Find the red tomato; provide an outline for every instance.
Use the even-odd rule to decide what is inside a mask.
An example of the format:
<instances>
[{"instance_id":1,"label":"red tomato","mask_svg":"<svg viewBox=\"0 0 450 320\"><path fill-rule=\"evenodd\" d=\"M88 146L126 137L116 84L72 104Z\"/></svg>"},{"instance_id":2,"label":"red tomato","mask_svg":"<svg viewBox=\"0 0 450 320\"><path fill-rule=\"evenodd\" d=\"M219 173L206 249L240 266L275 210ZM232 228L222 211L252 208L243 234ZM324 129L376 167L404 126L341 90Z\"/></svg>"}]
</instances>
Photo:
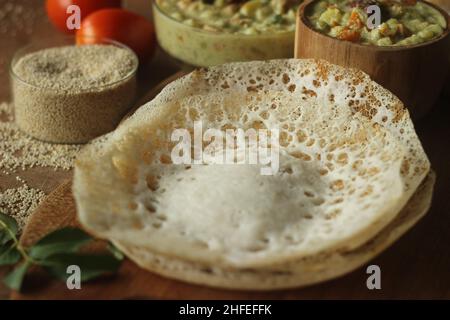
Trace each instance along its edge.
<instances>
[{"instance_id":1,"label":"red tomato","mask_svg":"<svg viewBox=\"0 0 450 320\"><path fill-rule=\"evenodd\" d=\"M103 9L93 13L83 20L81 27L76 34L76 38L77 44L86 44L101 43L101 39L109 39L117 41L126 45L132 49L138 56L141 62L145 62L151 58L155 49L156 41L153 25L145 18L132 12L122 9Z\"/></svg>"},{"instance_id":2,"label":"red tomato","mask_svg":"<svg viewBox=\"0 0 450 320\"><path fill-rule=\"evenodd\" d=\"M121 0L46 0L46 6L47 14L51 22L59 29L64 32L71 34L75 33L76 29L70 30L67 27L67 20L71 14L67 12L67 8L71 5L76 5L80 7L81 15L81 21L90 14L98 10L106 8L116 7L121 8Z\"/></svg>"}]
</instances>

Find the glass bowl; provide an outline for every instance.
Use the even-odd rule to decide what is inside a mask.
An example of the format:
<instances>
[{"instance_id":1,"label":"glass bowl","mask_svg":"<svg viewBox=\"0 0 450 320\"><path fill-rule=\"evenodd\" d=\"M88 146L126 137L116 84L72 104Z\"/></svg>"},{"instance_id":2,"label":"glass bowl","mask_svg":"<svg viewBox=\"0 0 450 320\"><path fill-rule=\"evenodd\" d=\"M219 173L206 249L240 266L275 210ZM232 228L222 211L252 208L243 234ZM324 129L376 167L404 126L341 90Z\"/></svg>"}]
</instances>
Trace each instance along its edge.
<instances>
[{"instance_id":1,"label":"glass bowl","mask_svg":"<svg viewBox=\"0 0 450 320\"><path fill-rule=\"evenodd\" d=\"M127 50L133 55L134 63L132 70L118 81L106 84L78 90L54 89L28 82L16 73L15 66L22 57L35 52L50 48L75 45L75 37L65 37L44 39L40 38L16 52L10 65L10 76L16 123L21 130L33 137L44 141L56 143L85 143L94 138L114 130L117 125L134 103L136 94L136 75L138 67L138 59L131 49L120 43L107 39L96 39L97 44L112 45Z\"/></svg>"}]
</instances>

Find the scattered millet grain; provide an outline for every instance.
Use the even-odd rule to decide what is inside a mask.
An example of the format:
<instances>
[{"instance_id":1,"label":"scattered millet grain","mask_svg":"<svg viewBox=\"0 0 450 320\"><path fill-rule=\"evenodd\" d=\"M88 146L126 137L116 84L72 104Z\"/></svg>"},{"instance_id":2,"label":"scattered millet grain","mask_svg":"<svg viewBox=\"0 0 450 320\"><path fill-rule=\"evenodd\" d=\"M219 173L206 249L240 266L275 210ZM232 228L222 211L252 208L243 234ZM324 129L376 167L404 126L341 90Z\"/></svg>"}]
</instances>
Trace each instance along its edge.
<instances>
[{"instance_id":1,"label":"scattered millet grain","mask_svg":"<svg viewBox=\"0 0 450 320\"><path fill-rule=\"evenodd\" d=\"M0 174L5 174L9 175L16 172L17 169L25 170L28 168L37 166L68 170L72 168L74 160L81 147L80 145L61 145L42 142L34 139L19 130L14 121L14 114L12 104L4 102L0 104ZM20 176L16 176L16 180L20 183L20 187L5 189L0 184L0 212L11 216L17 220L21 230L24 226L29 216L37 207L41 202L45 196L44 192L38 189L29 187L25 181Z\"/></svg>"},{"instance_id":2,"label":"scattered millet grain","mask_svg":"<svg viewBox=\"0 0 450 320\"><path fill-rule=\"evenodd\" d=\"M37 7L29 4L29 0L2 0L0 3L0 35L3 34L13 37L20 33L31 34L39 21L45 16L44 10L35 8Z\"/></svg>"},{"instance_id":3,"label":"scattered millet grain","mask_svg":"<svg viewBox=\"0 0 450 320\"><path fill-rule=\"evenodd\" d=\"M13 52L10 49L30 36L37 27L49 28L50 24L45 14L45 7L40 1L20 0L0 0L0 41L1 45L0 66L0 77L5 76L9 69L9 63L11 58L10 54Z\"/></svg>"},{"instance_id":4,"label":"scattered millet grain","mask_svg":"<svg viewBox=\"0 0 450 320\"><path fill-rule=\"evenodd\" d=\"M18 169L24 169L37 166L68 170L72 168L74 159L81 148L81 145L61 145L48 143L33 139L21 131L14 122L13 105L4 102L0 104L0 168L3 173L7 174L14 172Z\"/></svg>"},{"instance_id":5,"label":"scattered millet grain","mask_svg":"<svg viewBox=\"0 0 450 320\"><path fill-rule=\"evenodd\" d=\"M8 189L4 191L0 192L0 212L1 212L14 218L18 222L20 230L22 230L26 223L28 218L33 211L37 208L45 196L45 194L43 191L29 187L21 178L17 177L17 180L23 183L21 187Z\"/></svg>"},{"instance_id":6,"label":"scattered millet grain","mask_svg":"<svg viewBox=\"0 0 450 320\"><path fill-rule=\"evenodd\" d=\"M32 136L41 140L59 143L83 143L103 134L113 130L131 106L135 97L136 83L135 73L138 62L136 57L131 50L111 45L85 45L83 46L66 46L40 50L26 55L18 59L13 66L13 87L16 121L20 128Z\"/></svg>"}]
</instances>

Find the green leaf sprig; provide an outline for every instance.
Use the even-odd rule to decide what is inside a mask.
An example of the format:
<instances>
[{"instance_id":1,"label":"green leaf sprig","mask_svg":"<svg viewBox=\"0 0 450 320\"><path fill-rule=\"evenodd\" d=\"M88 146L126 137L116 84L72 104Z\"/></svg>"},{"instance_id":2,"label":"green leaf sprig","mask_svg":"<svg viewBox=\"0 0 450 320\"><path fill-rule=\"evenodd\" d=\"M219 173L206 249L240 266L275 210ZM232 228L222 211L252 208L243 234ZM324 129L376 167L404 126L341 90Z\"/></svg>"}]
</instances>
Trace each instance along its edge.
<instances>
[{"instance_id":1,"label":"green leaf sprig","mask_svg":"<svg viewBox=\"0 0 450 320\"><path fill-rule=\"evenodd\" d=\"M81 247L94 240L94 239L83 231L79 229L67 227L55 231L47 235L41 239L32 246L26 248L21 245L18 239L18 226L16 221L11 217L0 213L0 266L18 265L3 280L6 285L13 290L20 291L25 276L28 270L32 266L39 266L55 277L65 281L69 275L66 271L68 266L73 265L79 266L81 270L81 281L83 282L91 280L107 273L113 273L117 271L124 257L122 253L110 243L108 249L111 253L92 254L79 252Z\"/></svg>"}]
</instances>

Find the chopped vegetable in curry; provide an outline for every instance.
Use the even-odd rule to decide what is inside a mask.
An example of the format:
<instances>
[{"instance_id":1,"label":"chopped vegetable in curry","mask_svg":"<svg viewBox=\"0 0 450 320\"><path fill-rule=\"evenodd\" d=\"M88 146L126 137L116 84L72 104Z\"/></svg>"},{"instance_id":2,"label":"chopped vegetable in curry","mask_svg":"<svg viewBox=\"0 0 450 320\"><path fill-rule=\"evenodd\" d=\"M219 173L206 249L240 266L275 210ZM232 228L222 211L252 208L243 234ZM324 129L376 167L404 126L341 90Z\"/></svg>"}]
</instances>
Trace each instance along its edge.
<instances>
[{"instance_id":1,"label":"chopped vegetable in curry","mask_svg":"<svg viewBox=\"0 0 450 320\"><path fill-rule=\"evenodd\" d=\"M416 0L320 0L314 6L309 19L316 30L335 38L368 45L387 46L398 46L419 44L429 41L442 35L447 27L446 18L437 10L431 6ZM381 10L381 24L373 29L368 28L368 15L365 9L371 5L378 5Z\"/></svg>"},{"instance_id":2,"label":"chopped vegetable in curry","mask_svg":"<svg viewBox=\"0 0 450 320\"><path fill-rule=\"evenodd\" d=\"M156 0L158 7L166 14L172 18L185 24L194 27L202 29L206 31L247 34L249 35L260 34L268 32L279 32L294 31L295 27L296 11L299 5L304 0L251 0L247 1L243 0Z\"/></svg>"}]
</instances>

